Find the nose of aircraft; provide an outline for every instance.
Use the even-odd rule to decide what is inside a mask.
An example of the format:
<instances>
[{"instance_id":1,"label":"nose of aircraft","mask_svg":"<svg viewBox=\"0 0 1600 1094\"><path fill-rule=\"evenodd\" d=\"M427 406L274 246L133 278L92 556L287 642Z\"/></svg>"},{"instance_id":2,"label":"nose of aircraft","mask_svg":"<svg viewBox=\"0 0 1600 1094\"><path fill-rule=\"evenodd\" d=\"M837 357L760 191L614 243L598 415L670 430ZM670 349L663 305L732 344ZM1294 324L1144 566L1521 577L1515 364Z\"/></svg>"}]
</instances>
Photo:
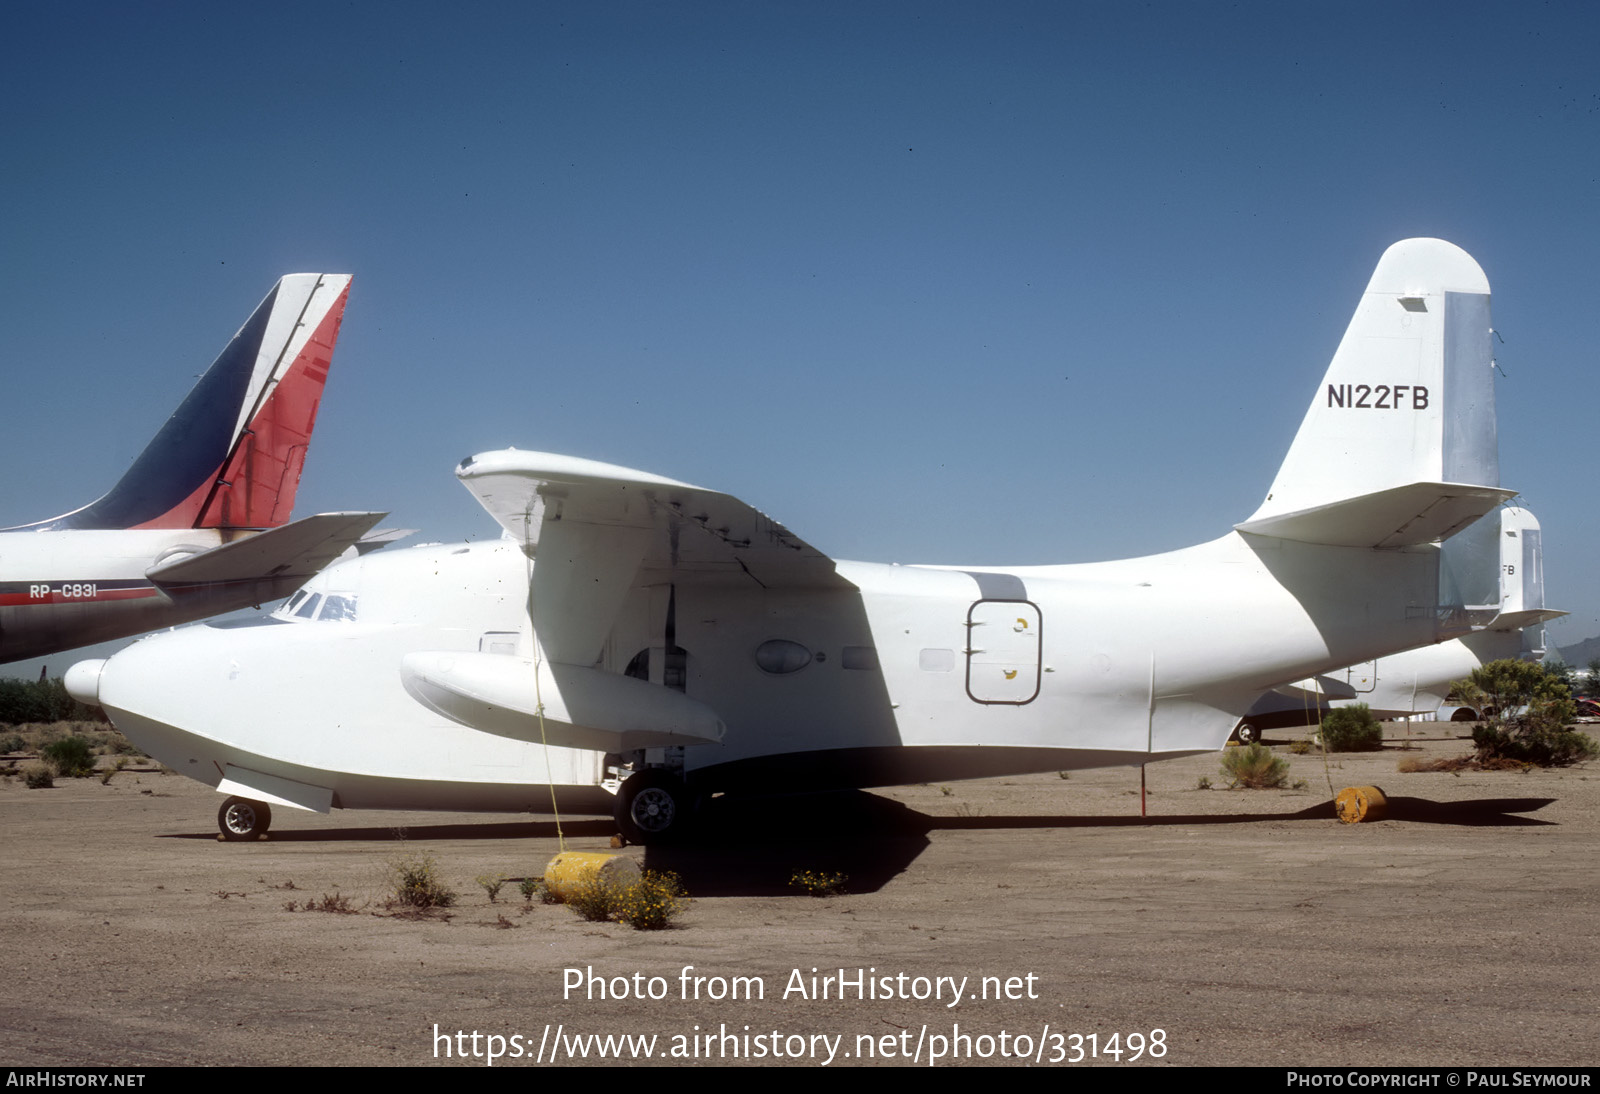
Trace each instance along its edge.
<instances>
[{"instance_id":1,"label":"nose of aircraft","mask_svg":"<svg viewBox=\"0 0 1600 1094\"><path fill-rule=\"evenodd\" d=\"M88 705L99 705L99 691L101 672L106 663L106 659L94 659L78 662L69 668L64 677L65 688L72 697Z\"/></svg>"}]
</instances>

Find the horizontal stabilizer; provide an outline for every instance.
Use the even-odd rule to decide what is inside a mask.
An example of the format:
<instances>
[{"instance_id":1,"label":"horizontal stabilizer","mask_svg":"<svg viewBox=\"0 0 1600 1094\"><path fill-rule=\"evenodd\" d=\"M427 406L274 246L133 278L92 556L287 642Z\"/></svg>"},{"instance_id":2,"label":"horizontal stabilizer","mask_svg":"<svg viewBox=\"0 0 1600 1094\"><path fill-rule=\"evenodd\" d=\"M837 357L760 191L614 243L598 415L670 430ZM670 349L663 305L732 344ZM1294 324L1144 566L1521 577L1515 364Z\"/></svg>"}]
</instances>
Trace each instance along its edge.
<instances>
[{"instance_id":1,"label":"horizontal stabilizer","mask_svg":"<svg viewBox=\"0 0 1600 1094\"><path fill-rule=\"evenodd\" d=\"M400 671L406 691L426 706L456 722L491 734L564 747L616 753L649 747L714 743L722 738L725 726L710 707L677 691L632 678L575 666L497 654L465 652L423 652L406 655Z\"/></svg>"},{"instance_id":2,"label":"horizontal stabilizer","mask_svg":"<svg viewBox=\"0 0 1600 1094\"><path fill-rule=\"evenodd\" d=\"M1358 698L1359 694L1355 688L1346 681L1338 680L1330 676L1319 676L1281 685L1272 689L1273 692L1295 701L1308 703L1313 708L1322 701Z\"/></svg>"},{"instance_id":3,"label":"horizontal stabilizer","mask_svg":"<svg viewBox=\"0 0 1600 1094\"><path fill-rule=\"evenodd\" d=\"M145 575L159 587L292 577L310 578L362 538L387 513L334 513L318 514L202 552L177 558L151 568Z\"/></svg>"},{"instance_id":4,"label":"horizontal stabilizer","mask_svg":"<svg viewBox=\"0 0 1600 1094\"><path fill-rule=\"evenodd\" d=\"M417 529L400 528L376 529L368 533L353 545L357 556L362 556L384 548L400 540L416 534Z\"/></svg>"},{"instance_id":5,"label":"horizontal stabilizer","mask_svg":"<svg viewBox=\"0 0 1600 1094\"><path fill-rule=\"evenodd\" d=\"M1255 518L1234 526L1240 532L1304 542L1349 547L1396 548L1429 543L1449 537L1474 522L1516 493L1496 487L1434 482L1417 482L1296 511Z\"/></svg>"},{"instance_id":6,"label":"horizontal stabilizer","mask_svg":"<svg viewBox=\"0 0 1600 1094\"><path fill-rule=\"evenodd\" d=\"M1485 629L1497 632L1510 632L1520 630L1570 614L1566 611L1549 609L1532 609L1528 610L1502 613L1489 623Z\"/></svg>"}]
</instances>

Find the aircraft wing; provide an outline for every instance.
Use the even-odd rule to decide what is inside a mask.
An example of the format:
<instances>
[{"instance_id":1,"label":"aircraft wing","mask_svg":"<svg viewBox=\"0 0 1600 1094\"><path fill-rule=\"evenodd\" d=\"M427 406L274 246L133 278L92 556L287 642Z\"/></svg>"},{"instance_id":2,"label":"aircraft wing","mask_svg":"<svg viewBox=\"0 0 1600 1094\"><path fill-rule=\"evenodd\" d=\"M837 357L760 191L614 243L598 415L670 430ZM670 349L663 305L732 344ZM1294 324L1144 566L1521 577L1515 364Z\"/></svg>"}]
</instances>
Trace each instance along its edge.
<instances>
[{"instance_id":1,"label":"aircraft wing","mask_svg":"<svg viewBox=\"0 0 1600 1094\"><path fill-rule=\"evenodd\" d=\"M764 588L852 589L837 572L834 562L774 520L729 495L628 468L555 454L507 450L471 456L457 468L457 477L535 561L530 604L540 639L551 659L577 665L592 664L627 593L634 585L685 581L751 583Z\"/></svg>"},{"instance_id":2,"label":"aircraft wing","mask_svg":"<svg viewBox=\"0 0 1600 1094\"><path fill-rule=\"evenodd\" d=\"M471 457L458 467L457 476L496 520L543 563L549 551L540 549L559 524L582 524L609 532L599 537L621 543L642 538L641 562L646 568L749 580L766 587L850 587L836 572L834 562L776 521L730 495L643 472L599 462L544 453L508 450Z\"/></svg>"},{"instance_id":3,"label":"aircraft wing","mask_svg":"<svg viewBox=\"0 0 1600 1094\"><path fill-rule=\"evenodd\" d=\"M310 578L362 538L387 513L331 513L315 515L192 555L187 555L152 567L145 575L159 587L250 581L265 579Z\"/></svg>"}]
</instances>

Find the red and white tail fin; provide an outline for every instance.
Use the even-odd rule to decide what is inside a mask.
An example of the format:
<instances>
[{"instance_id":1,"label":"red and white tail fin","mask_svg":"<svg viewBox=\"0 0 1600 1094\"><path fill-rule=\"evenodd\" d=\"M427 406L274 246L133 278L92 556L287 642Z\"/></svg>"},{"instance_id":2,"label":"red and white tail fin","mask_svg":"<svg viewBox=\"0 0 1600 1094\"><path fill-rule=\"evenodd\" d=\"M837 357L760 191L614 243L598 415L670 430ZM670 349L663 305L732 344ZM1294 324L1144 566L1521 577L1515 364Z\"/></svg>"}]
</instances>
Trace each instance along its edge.
<instances>
[{"instance_id":1,"label":"red and white tail fin","mask_svg":"<svg viewBox=\"0 0 1600 1094\"><path fill-rule=\"evenodd\" d=\"M282 277L120 481L106 495L79 510L25 527L32 529L221 528L264 528L280 526L289 519L349 291L350 275L298 274Z\"/></svg>"}]
</instances>

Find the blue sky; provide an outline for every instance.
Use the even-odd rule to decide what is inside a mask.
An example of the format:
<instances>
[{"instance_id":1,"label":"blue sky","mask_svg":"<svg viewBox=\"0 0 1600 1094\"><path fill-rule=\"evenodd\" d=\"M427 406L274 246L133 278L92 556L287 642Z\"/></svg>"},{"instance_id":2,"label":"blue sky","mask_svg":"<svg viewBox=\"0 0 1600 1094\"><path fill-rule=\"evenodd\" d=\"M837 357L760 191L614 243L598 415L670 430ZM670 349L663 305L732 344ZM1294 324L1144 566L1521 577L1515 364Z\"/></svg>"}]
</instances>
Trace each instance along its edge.
<instances>
[{"instance_id":1,"label":"blue sky","mask_svg":"<svg viewBox=\"0 0 1600 1094\"><path fill-rule=\"evenodd\" d=\"M112 484L277 277L295 271L353 272L355 283L297 511L381 507L431 540L496 534L450 471L468 453L513 445L617 462L737 494L837 558L981 564L1083 561L1150 553L1214 538L1259 504L1378 256L1396 238L1434 234L1477 257L1495 288L1502 476L1544 523L1550 602L1575 614L1550 630L1558 645L1600 633L1590 373L1596 351L1600 191L1600 9L1587 4L1005 4L11 4L0 10L5 371L4 524L40 519L87 502Z\"/></svg>"}]
</instances>

